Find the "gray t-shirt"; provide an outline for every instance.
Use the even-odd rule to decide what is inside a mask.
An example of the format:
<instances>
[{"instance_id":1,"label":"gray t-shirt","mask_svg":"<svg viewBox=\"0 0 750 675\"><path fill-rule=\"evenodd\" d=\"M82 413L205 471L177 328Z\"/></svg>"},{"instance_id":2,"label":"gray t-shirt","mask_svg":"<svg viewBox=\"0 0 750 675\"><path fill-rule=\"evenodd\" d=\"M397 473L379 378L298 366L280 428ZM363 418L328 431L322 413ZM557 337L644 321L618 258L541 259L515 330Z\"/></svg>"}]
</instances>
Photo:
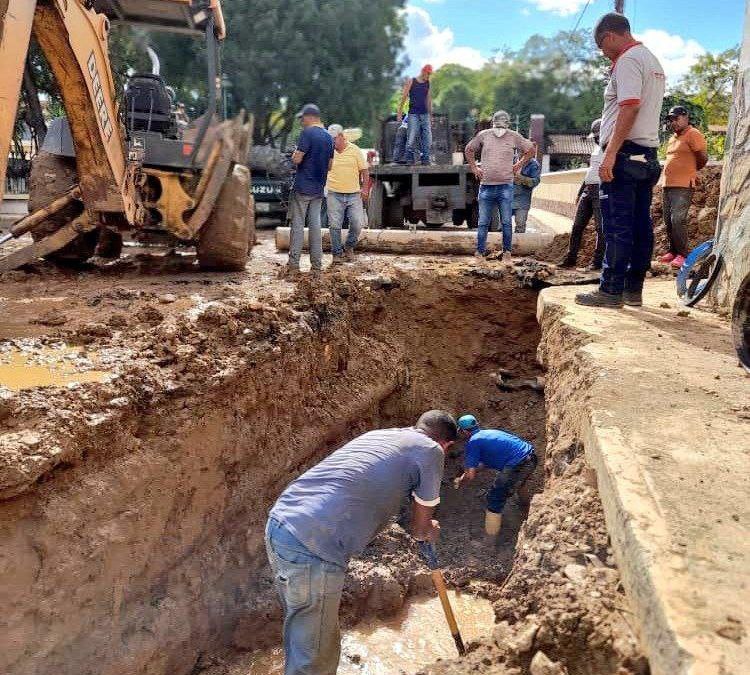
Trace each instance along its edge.
<instances>
[{"instance_id":1,"label":"gray t-shirt","mask_svg":"<svg viewBox=\"0 0 750 675\"><path fill-rule=\"evenodd\" d=\"M610 80L604 92L604 106L600 134L600 143L603 148L608 144L613 135L620 108L629 105L638 105L639 109L633 126L627 139L642 146L659 147L659 129L666 82L663 68L653 53L640 43L636 43L619 56L612 69Z\"/></svg>"},{"instance_id":2,"label":"gray t-shirt","mask_svg":"<svg viewBox=\"0 0 750 675\"><path fill-rule=\"evenodd\" d=\"M421 505L434 506L439 503L440 487L443 473L444 453L439 445L422 432L412 428L371 431L354 439L299 477L286 488L268 514L282 523L310 552L327 561L344 566L352 556L360 553L398 510L403 500L411 494Z\"/></svg>"},{"instance_id":3,"label":"gray t-shirt","mask_svg":"<svg viewBox=\"0 0 750 675\"><path fill-rule=\"evenodd\" d=\"M491 185L514 184L513 166L515 161L515 150L524 153L533 147L533 144L515 131L508 129L498 139L495 129L487 129L480 132L471 140L466 149L477 151L481 149L481 163L483 175L481 185Z\"/></svg>"}]
</instances>

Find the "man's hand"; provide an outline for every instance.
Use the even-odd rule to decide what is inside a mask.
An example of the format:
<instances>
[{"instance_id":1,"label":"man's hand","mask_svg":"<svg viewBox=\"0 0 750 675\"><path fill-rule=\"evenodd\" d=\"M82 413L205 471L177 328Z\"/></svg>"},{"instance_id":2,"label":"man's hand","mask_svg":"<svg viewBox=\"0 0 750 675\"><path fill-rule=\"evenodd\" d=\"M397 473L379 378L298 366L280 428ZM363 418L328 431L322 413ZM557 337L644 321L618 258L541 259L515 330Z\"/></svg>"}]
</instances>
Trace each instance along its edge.
<instances>
[{"instance_id":1,"label":"man's hand","mask_svg":"<svg viewBox=\"0 0 750 675\"><path fill-rule=\"evenodd\" d=\"M458 490L464 482L465 480L465 474L461 474L463 475L457 477L453 480L453 484L455 489Z\"/></svg>"},{"instance_id":2,"label":"man's hand","mask_svg":"<svg viewBox=\"0 0 750 675\"><path fill-rule=\"evenodd\" d=\"M477 179L477 180L482 181L483 179L483 172L482 168L476 165L475 165L471 167L472 172Z\"/></svg>"},{"instance_id":3,"label":"man's hand","mask_svg":"<svg viewBox=\"0 0 750 675\"><path fill-rule=\"evenodd\" d=\"M519 175L524 166L524 162L520 161L517 161L513 166L513 171L514 175Z\"/></svg>"},{"instance_id":4,"label":"man's hand","mask_svg":"<svg viewBox=\"0 0 750 675\"><path fill-rule=\"evenodd\" d=\"M438 521L433 519L430 523L430 527L424 540L434 544L439 538L440 530L440 526Z\"/></svg>"},{"instance_id":5,"label":"man's hand","mask_svg":"<svg viewBox=\"0 0 750 675\"><path fill-rule=\"evenodd\" d=\"M610 182L614 180L614 176L613 171L616 159L616 155L606 152L603 158L599 170L599 176L602 182Z\"/></svg>"},{"instance_id":6,"label":"man's hand","mask_svg":"<svg viewBox=\"0 0 750 675\"><path fill-rule=\"evenodd\" d=\"M403 115L402 113L398 113L397 116L397 121L399 125L402 123L403 119Z\"/></svg>"},{"instance_id":7,"label":"man's hand","mask_svg":"<svg viewBox=\"0 0 750 675\"><path fill-rule=\"evenodd\" d=\"M369 198L369 190L365 188L363 188L360 193L361 197L364 202L367 202Z\"/></svg>"}]
</instances>

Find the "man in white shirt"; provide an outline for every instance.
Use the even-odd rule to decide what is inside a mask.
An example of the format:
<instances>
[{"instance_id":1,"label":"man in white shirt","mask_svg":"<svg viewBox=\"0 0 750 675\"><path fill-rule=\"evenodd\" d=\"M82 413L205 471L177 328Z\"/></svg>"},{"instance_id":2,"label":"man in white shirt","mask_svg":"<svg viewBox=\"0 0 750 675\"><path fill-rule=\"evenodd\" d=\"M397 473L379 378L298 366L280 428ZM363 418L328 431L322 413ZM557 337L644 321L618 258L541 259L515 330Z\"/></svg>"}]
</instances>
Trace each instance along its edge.
<instances>
[{"instance_id":1,"label":"man in white shirt","mask_svg":"<svg viewBox=\"0 0 750 675\"><path fill-rule=\"evenodd\" d=\"M611 77L605 91L600 140L604 152L599 170L601 182L600 195L605 246L604 265L599 289L593 292L576 295L576 302L585 306L618 308L626 304L639 307L642 303L642 289L653 251L653 225L650 213L654 185L658 182L661 170L657 155L661 109L665 90L665 78L663 69L657 58L632 36L628 19L619 13L608 13L600 19L594 30L595 43L612 62Z\"/></svg>"},{"instance_id":2,"label":"man in white shirt","mask_svg":"<svg viewBox=\"0 0 750 675\"><path fill-rule=\"evenodd\" d=\"M591 125L590 139L594 140L596 146L590 157L589 168L585 176L578 194L577 206L569 242L568 252L559 267L572 268L576 267L577 259L585 229L593 217L596 231L596 247L591 262L587 269L591 271L599 271L602 267L604 252L604 240L601 223L601 211L599 195L600 186L599 167L603 155L599 145L600 137L601 119L597 119Z\"/></svg>"}]
</instances>

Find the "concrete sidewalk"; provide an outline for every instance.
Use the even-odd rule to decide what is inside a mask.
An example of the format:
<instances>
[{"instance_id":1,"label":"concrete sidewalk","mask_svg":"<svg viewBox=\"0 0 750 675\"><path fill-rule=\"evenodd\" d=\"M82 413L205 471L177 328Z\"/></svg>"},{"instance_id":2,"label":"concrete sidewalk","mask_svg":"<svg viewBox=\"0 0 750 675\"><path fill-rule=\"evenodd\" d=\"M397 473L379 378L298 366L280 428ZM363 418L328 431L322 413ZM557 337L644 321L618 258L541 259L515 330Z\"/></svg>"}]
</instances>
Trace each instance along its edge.
<instances>
[{"instance_id":1,"label":"concrete sidewalk","mask_svg":"<svg viewBox=\"0 0 750 675\"><path fill-rule=\"evenodd\" d=\"M731 344L729 324L711 313L693 310L681 317L672 282L652 282L647 285L644 308L595 310L576 306L572 298L580 289L560 287L542 291L537 312L544 331L540 351L549 369L547 395L566 402L576 437L583 443L588 462L595 469L612 543L625 586L635 612L635 623L654 673L704 675L750 672L750 651L747 632L750 625L750 379L741 368Z\"/></svg>"}]
</instances>

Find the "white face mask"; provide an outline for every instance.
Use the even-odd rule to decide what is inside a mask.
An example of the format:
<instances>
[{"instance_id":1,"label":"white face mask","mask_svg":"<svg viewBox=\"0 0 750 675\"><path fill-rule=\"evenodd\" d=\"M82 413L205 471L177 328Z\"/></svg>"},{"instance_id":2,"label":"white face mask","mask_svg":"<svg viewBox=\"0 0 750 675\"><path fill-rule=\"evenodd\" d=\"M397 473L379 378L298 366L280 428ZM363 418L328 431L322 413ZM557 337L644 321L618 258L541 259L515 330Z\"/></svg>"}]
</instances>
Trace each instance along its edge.
<instances>
[{"instance_id":1,"label":"white face mask","mask_svg":"<svg viewBox=\"0 0 750 675\"><path fill-rule=\"evenodd\" d=\"M492 129L494 137L501 138L506 134L507 130L506 128L505 128L496 127Z\"/></svg>"}]
</instances>

